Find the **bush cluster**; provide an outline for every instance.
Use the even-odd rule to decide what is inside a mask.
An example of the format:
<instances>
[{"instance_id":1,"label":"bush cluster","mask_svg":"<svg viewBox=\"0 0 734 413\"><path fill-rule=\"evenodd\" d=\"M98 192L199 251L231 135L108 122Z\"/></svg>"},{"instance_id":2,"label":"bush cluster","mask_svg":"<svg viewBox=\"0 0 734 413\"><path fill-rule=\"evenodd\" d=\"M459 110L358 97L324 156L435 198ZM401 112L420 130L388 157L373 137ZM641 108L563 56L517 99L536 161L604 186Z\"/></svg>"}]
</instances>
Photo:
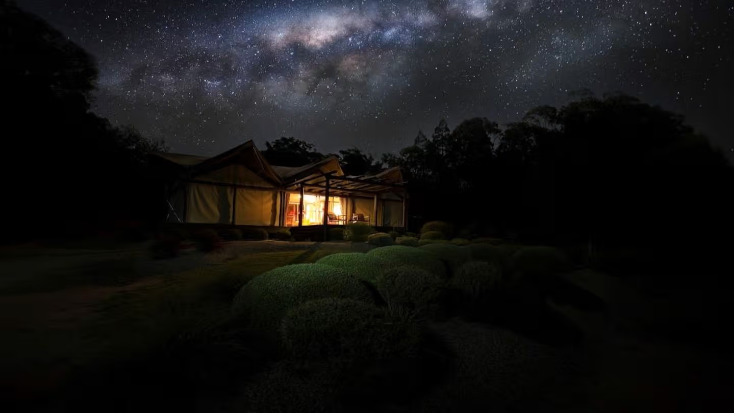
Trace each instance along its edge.
<instances>
[{"instance_id":1,"label":"bush cluster","mask_svg":"<svg viewBox=\"0 0 734 413\"><path fill-rule=\"evenodd\" d=\"M448 238L442 232L438 231L429 231L427 232L423 232L421 235L420 239L423 240L445 240Z\"/></svg>"},{"instance_id":2,"label":"bush cluster","mask_svg":"<svg viewBox=\"0 0 734 413\"><path fill-rule=\"evenodd\" d=\"M287 241L291 240L292 236L292 235L289 229L285 228L280 228L275 231L269 234L269 238L281 241Z\"/></svg>"},{"instance_id":3,"label":"bush cluster","mask_svg":"<svg viewBox=\"0 0 734 413\"><path fill-rule=\"evenodd\" d=\"M390 246L394 244L393 239L390 235L386 233L382 233L378 232L379 233L372 234L368 236L368 243L375 246L379 247Z\"/></svg>"},{"instance_id":4,"label":"bush cluster","mask_svg":"<svg viewBox=\"0 0 734 413\"><path fill-rule=\"evenodd\" d=\"M223 240L228 241L234 241L241 240L243 237L242 231L238 229L233 228L231 229L227 229L220 231L219 235Z\"/></svg>"},{"instance_id":5,"label":"bush cluster","mask_svg":"<svg viewBox=\"0 0 734 413\"><path fill-rule=\"evenodd\" d=\"M379 276L377 282L378 290L392 312L393 311L398 311L402 308L408 309L419 314L424 313L429 310L429 306L437 300L441 292L442 278L434 272L430 272L422 269L411 266L401 266L387 271Z\"/></svg>"},{"instance_id":6,"label":"bush cluster","mask_svg":"<svg viewBox=\"0 0 734 413\"><path fill-rule=\"evenodd\" d=\"M405 236L407 237L401 237L397 238L396 243L396 244L406 246L413 247L417 247L421 244L419 244L419 240L417 238L413 237Z\"/></svg>"},{"instance_id":7,"label":"bush cluster","mask_svg":"<svg viewBox=\"0 0 734 413\"><path fill-rule=\"evenodd\" d=\"M341 241L345 240L345 230L342 228L330 228L328 234L329 232L329 240L334 241Z\"/></svg>"},{"instance_id":8,"label":"bush cluster","mask_svg":"<svg viewBox=\"0 0 734 413\"><path fill-rule=\"evenodd\" d=\"M421 249L404 246L389 246L371 250L366 254L381 258L396 266L411 266L431 272L441 277L446 277L445 267L442 262Z\"/></svg>"},{"instance_id":9,"label":"bush cluster","mask_svg":"<svg viewBox=\"0 0 734 413\"><path fill-rule=\"evenodd\" d=\"M429 254L443 262L452 272L456 270L460 266L471 259L469 251L461 247L447 243L435 243L421 246L421 249L429 253Z\"/></svg>"},{"instance_id":10,"label":"bush cluster","mask_svg":"<svg viewBox=\"0 0 734 413\"><path fill-rule=\"evenodd\" d=\"M201 229L192 233L192 239L195 243L200 251L209 252L217 250L222 247L222 240L214 229Z\"/></svg>"},{"instance_id":11,"label":"bush cluster","mask_svg":"<svg viewBox=\"0 0 734 413\"><path fill-rule=\"evenodd\" d=\"M522 247L511 256L511 268L515 275L521 277L543 277L558 274L570 268L570 263L566 256L563 252L556 248L544 246Z\"/></svg>"},{"instance_id":12,"label":"bush cluster","mask_svg":"<svg viewBox=\"0 0 734 413\"><path fill-rule=\"evenodd\" d=\"M388 234L395 240L402 235L397 231L390 231Z\"/></svg>"},{"instance_id":13,"label":"bush cluster","mask_svg":"<svg viewBox=\"0 0 734 413\"><path fill-rule=\"evenodd\" d=\"M331 266L319 264L295 264L276 268L260 275L241 288L233 302L232 310L234 315L247 317L254 328L277 328L283 316L289 309L307 301L323 298L351 298L368 302L372 301L370 293L361 283L356 276Z\"/></svg>"},{"instance_id":14,"label":"bush cluster","mask_svg":"<svg viewBox=\"0 0 734 413\"><path fill-rule=\"evenodd\" d=\"M365 242L368 240L368 236L374 231L368 224L358 223L352 223L347 225L347 227L344 233L344 239L348 241L357 242Z\"/></svg>"},{"instance_id":15,"label":"bush cluster","mask_svg":"<svg viewBox=\"0 0 734 413\"><path fill-rule=\"evenodd\" d=\"M242 228L243 239L250 240L268 240L269 236L268 232L264 229L260 228Z\"/></svg>"},{"instance_id":16,"label":"bush cluster","mask_svg":"<svg viewBox=\"0 0 734 413\"><path fill-rule=\"evenodd\" d=\"M340 253L329 255L317 261L317 264L331 266L350 273L356 276L361 280L374 284L376 282L378 275L389 269L391 266L389 262L378 257L363 253L354 252L356 253Z\"/></svg>"},{"instance_id":17,"label":"bush cluster","mask_svg":"<svg viewBox=\"0 0 734 413\"><path fill-rule=\"evenodd\" d=\"M471 243L468 239L462 238L455 238L450 241L451 244L459 246L465 246L470 244Z\"/></svg>"},{"instance_id":18,"label":"bush cluster","mask_svg":"<svg viewBox=\"0 0 734 413\"><path fill-rule=\"evenodd\" d=\"M497 264L501 264L503 259L503 251L499 248L495 246L488 244L481 243L479 244L472 244L464 247L469 253L472 260L477 261L481 261L493 263Z\"/></svg>"},{"instance_id":19,"label":"bush cluster","mask_svg":"<svg viewBox=\"0 0 734 413\"><path fill-rule=\"evenodd\" d=\"M326 298L307 302L288 311L281 324L280 331L284 346L295 358L309 360L323 360L333 359L343 362L362 359L375 360L401 354L411 350L405 325L391 322L383 311L373 305L358 300Z\"/></svg>"},{"instance_id":20,"label":"bush cluster","mask_svg":"<svg viewBox=\"0 0 734 413\"><path fill-rule=\"evenodd\" d=\"M424 234L428 232L438 232L442 234L442 239L452 239L454 232L454 228L452 224L446 222L440 221L432 221L423 225L420 232Z\"/></svg>"},{"instance_id":21,"label":"bush cluster","mask_svg":"<svg viewBox=\"0 0 734 413\"><path fill-rule=\"evenodd\" d=\"M480 261L473 261L464 264L458 269L450 282L451 287L473 302L475 302L501 283L501 270L499 266L492 263Z\"/></svg>"}]
</instances>

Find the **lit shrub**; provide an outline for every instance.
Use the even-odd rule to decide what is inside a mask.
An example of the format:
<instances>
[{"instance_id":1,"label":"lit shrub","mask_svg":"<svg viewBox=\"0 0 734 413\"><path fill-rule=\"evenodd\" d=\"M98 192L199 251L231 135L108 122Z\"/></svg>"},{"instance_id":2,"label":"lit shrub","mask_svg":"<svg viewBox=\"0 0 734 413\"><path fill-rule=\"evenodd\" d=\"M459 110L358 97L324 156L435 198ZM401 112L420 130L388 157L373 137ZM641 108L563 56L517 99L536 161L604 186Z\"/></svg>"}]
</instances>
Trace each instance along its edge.
<instances>
[{"instance_id":1,"label":"lit shrub","mask_svg":"<svg viewBox=\"0 0 734 413\"><path fill-rule=\"evenodd\" d=\"M345 239L345 230L342 228L330 228L328 234L329 232L329 240L334 241L344 241Z\"/></svg>"},{"instance_id":2,"label":"lit shrub","mask_svg":"<svg viewBox=\"0 0 734 413\"><path fill-rule=\"evenodd\" d=\"M341 362L362 359L374 360L406 353L410 351L410 340L406 340L409 335L405 324L392 322L383 311L373 305L358 300L326 298L307 302L289 310L283 320L280 327L281 338L286 349L297 359L316 360L337 359Z\"/></svg>"},{"instance_id":3,"label":"lit shrub","mask_svg":"<svg viewBox=\"0 0 734 413\"><path fill-rule=\"evenodd\" d=\"M478 261L474 261L463 264L456 272L450 282L450 286L461 293L465 297L474 302L489 292L501 283L501 270L498 265L486 262Z\"/></svg>"},{"instance_id":4,"label":"lit shrub","mask_svg":"<svg viewBox=\"0 0 734 413\"><path fill-rule=\"evenodd\" d=\"M370 234L374 231L368 224L358 223L352 223L347 225L347 227L344 233L344 239L348 241L357 242L366 242Z\"/></svg>"},{"instance_id":5,"label":"lit shrub","mask_svg":"<svg viewBox=\"0 0 734 413\"><path fill-rule=\"evenodd\" d=\"M261 228L246 228L242 229L243 239L250 240L269 240L269 235L267 231Z\"/></svg>"},{"instance_id":6,"label":"lit shrub","mask_svg":"<svg viewBox=\"0 0 734 413\"><path fill-rule=\"evenodd\" d=\"M375 246L380 247L389 246L393 245L393 238L389 234L385 233L381 233L377 232L379 233L372 234L368 236L368 243Z\"/></svg>"},{"instance_id":7,"label":"lit shrub","mask_svg":"<svg viewBox=\"0 0 734 413\"><path fill-rule=\"evenodd\" d=\"M445 277L446 273L443 263L422 249L398 245L373 249L366 254L381 258L396 266L413 266L417 268L432 272L441 277Z\"/></svg>"},{"instance_id":8,"label":"lit shrub","mask_svg":"<svg viewBox=\"0 0 734 413\"><path fill-rule=\"evenodd\" d=\"M454 228L452 224L446 222L440 221L432 221L423 225L421 229L421 234L425 234L429 232L438 232L442 234L441 238L446 239L451 239L454 232Z\"/></svg>"},{"instance_id":9,"label":"lit shrub","mask_svg":"<svg viewBox=\"0 0 734 413\"><path fill-rule=\"evenodd\" d=\"M336 253L317 260L317 264L325 265L340 269L350 273L356 276L361 280L372 283L376 282L378 275L390 268L391 266L389 262L378 257L363 253Z\"/></svg>"},{"instance_id":10,"label":"lit shrub","mask_svg":"<svg viewBox=\"0 0 734 413\"><path fill-rule=\"evenodd\" d=\"M377 284L378 290L392 312L400 312L403 308L418 314L425 313L440 295L443 282L442 278L434 272L427 271L417 267L407 265L391 269L378 277Z\"/></svg>"},{"instance_id":11,"label":"lit shrub","mask_svg":"<svg viewBox=\"0 0 734 413\"><path fill-rule=\"evenodd\" d=\"M269 234L269 238L281 241L289 241L292 237L292 235L289 229L285 228L281 228Z\"/></svg>"},{"instance_id":12,"label":"lit shrub","mask_svg":"<svg viewBox=\"0 0 734 413\"><path fill-rule=\"evenodd\" d=\"M438 231L429 231L427 232L423 232L421 235L420 239L423 240L447 240L447 237L442 232Z\"/></svg>"},{"instance_id":13,"label":"lit shrub","mask_svg":"<svg viewBox=\"0 0 734 413\"><path fill-rule=\"evenodd\" d=\"M450 241L451 244L459 246L465 246L470 244L470 242L468 239L462 238L455 238Z\"/></svg>"},{"instance_id":14,"label":"lit shrub","mask_svg":"<svg viewBox=\"0 0 734 413\"><path fill-rule=\"evenodd\" d=\"M399 232L395 231L390 231L389 234L393 240L395 240L402 235Z\"/></svg>"},{"instance_id":15,"label":"lit shrub","mask_svg":"<svg viewBox=\"0 0 734 413\"><path fill-rule=\"evenodd\" d=\"M202 230L195 231L192 235L192 239L195 243L200 251L209 252L217 250L222 247L222 240L217 233L217 232L212 229L200 229Z\"/></svg>"},{"instance_id":16,"label":"lit shrub","mask_svg":"<svg viewBox=\"0 0 734 413\"><path fill-rule=\"evenodd\" d=\"M516 276L527 277L539 277L553 275L560 273L570 268L570 264L564 253L558 249L551 247L539 246L521 248L511 256L511 268Z\"/></svg>"},{"instance_id":17,"label":"lit shrub","mask_svg":"<svg viewBox=\"0 0 734 413\"><path fill-rule=\"evenodd\" d=\"M435 243L421 246L421 249L427 252L444 263L453 273L461 265L470 260L470 255L469 251L461 247L447 243Z\"/></svg>"},{"instance_id":18,"label":"lit shrub","mask_svg":"<svg viewBox=\"0 0 734 413\"><path fill-rule=\"evenodd\" d=\"M371 296L369 292L356 276L331 266L318 264L297 264L277 268L262 274L243 286L235 297L232 308L234 315L247 317L254 328L277 328L283 316L287 310L304 302L322 298L351 298L371 302Z\"/></svg>"},{"instance_id":19,"label":"lit shrub","mask_svg":"<svg viewBox=\"0 0 734 413\"><path fill-rule=\"evenodd\" d=\"M399 245L407 246L412 247L417 247L421 244L419 244L419 240L417 238L413 237L405 236L407 237L401 237L397 238L396 243Z\"/></svg>"}]
</instances>

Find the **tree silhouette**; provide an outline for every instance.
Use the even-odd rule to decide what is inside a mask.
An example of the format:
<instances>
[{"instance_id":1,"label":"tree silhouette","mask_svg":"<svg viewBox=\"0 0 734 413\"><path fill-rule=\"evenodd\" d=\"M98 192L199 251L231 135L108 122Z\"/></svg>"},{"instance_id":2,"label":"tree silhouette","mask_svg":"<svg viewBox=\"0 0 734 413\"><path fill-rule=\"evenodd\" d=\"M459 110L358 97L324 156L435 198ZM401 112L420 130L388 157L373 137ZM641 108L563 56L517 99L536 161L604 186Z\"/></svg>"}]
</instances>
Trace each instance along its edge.
<instances>
[{"instance_id":1,"label":"tree silhouette","mask_svg":"<svg viewBox=\"0 0 734 413\"><path fill-rule=\"evenodd\" d=\"M376 162L372 156L364 153L359 149L357 147L339 151L341 167L346 175L364 175L378 173L381 169L382 165L380 162Z\"/></svg>"},{"instance_id":2,"label":"tree silhouette","mask_svg":"<svg viewBox=\"0 0 734 413\"><path fill-rule=\"evenodd\" d=\"M280 166L299 167L323 159L324 155L316 151L314 145L292 137L282 137L272 142L266 142L266 148L262 153L269 163Z\"/></svg>"}]
</instances>

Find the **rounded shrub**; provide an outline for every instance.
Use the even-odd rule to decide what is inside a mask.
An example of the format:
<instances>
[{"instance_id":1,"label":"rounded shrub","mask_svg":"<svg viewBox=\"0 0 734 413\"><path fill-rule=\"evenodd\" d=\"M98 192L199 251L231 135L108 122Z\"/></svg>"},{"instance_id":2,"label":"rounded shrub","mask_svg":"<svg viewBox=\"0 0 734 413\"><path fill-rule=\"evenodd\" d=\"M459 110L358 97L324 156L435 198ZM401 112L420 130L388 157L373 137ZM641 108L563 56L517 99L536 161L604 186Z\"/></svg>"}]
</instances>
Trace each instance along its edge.
<instances>
[{"instance_id":1,"label":"rounded shrub","mask_svg":"<svg viewBox=\"0 0 734 413\"><path fill-rule=\"evenodd\" d=\"M329 232L329 240L334 241L341 241L345 240L345 230L342 228L330 228L328 234Z\"/></svg>"},{"instance_id":2,"label":"rounded shrub","mask_svg":"<svg viewBox=\"0 0 734 413\"><path fill-rule=\"evenodd\" d=\"M420 245L418 239L414 237L410 237L406 236L407 237L401 237L397 238L396 243L399 245L407 246L412 247L417 247Z\"/></svg>"},{"instance_id":3,"label":"rounded shrub","mask_svg":"<svg viewBox=\"0 0 734 413\"><path fill-rule=\"evenodd\" d=\"M455 238L450 241L451 244L459 246L465 246L470 244L470 242L468 239L462 238Z\"/></svg>"},{"instance_id":4,"label":"rounded shrub","mask_svg":"<svg viewBox=\"0 0 734 413\"><path fill-rule=\"evenodd\" d=\"M289 309L307 301L323 298L351 298L364 301L371 302L371 294L357 277L347 272L331 266L319 264L296 264L276 268L258 276L242 287L234 299L232 309L234 315L247 317L254 328L277 328L283 316Z\"/></svg>"},{"instance_id":5,"label":"rounded shrub","mask_svg":"<svg viewBox=\"0 0 734 413\"><path fill-rule=\"evenodd\" d=\"M241 230L232 228L234 229L230 229L222 230L219 235L222 239L226 241L234 241L241 240L243 236Z\"/></svg>"},{"instance_id":6,"label":"rounded shrub","mask_svg":"<svg viewBox=\"0 0 734 413\"><path fill-rule=\"evenodd\" d=\"M326 256L317 261L317 264L325 265L340 269L350 273L356 276L361 280L372 283L376 282L378 275L391 268L390 262L378 257L363 253L354 252L356 253L339 253Z\"/></svg>"},{"instance_id":7,"label":"rounded shrub","mask_svg":"<svg viewBox=\"0 0 734 413\"><path fill-rule=\"evenodd\" d=\"M493 263L500 265L502 264L504 254L501 249L493 245L480 243L481 244L472 244L464 247L469 253L472 260L477 261L481 261Z\"/></svg>"},{"instance_id":8,"label":"rounded shrub","mask_svg":"<svg viewBox=\"0 0 734 413\"><path fill-rule=\"evenodd\" d=\"M423 232L421 235L420 239L423 240L445 240L448 238L442 232L438 231L429 231L427 232Z\"/></svg>"},{"instance_id":9,"label":"rounded shrub","mask_svg":"<svg viewBox=\"0 0 734 413\"><path fill-rule=\"evenodd\" d=\"M560 273L570 268L570 263L565 254L560 250L556 248L544 246L522 247L511 256L510 262L510 266L513 272L516 276L527 277L539 277L553 275Z\"/></svg>"},{"instance_id":10,"label":"rounded shrub","mask_svg":"<svg viewBox=\"0 0 734 413\"><path fill-rule=\"evenodd\" d=\"M366 254L384 259L395 266L411 266L431 272L441 277L446 277L446 272L445 267L441 261L437 259L423 249L397 245L399 246L391 246L373 249Z\"/></svg>"},{"instance_id":11,"label":"rounded shrub","mask_svg":"<svg viewBox=\"0 0 734 413\"><path fill-rule=\"evenodd\" d=\"M440 239L433 240L425 239L420 239L419 242L419 246L422 246L432 244L446 244L450 242L448 240Z\"/></svg>"},{"instance_id":12,"label":"rounded shrub","mask_svg":"<svg viewBox=\"0 0 734 413\"><path fill-rule=\"evenodd\" d=\"M192 235L192 240L196 243L197 247L200 251L208 252L216 250L221 248L222 244L222 240L214 229L201 229L201 230L195 231Z\"/></svg>"},{"instance_id":13,"label":"rounded shrub","mask_svg":"<svg viewBox=\"0 0 734 413\"><path fill-rule=\"evenodd\" d=\"M470 252L464 248L448 243L434 243L421 246L421 249L427 252L447 265L447 267L454 271L460 266L471 259Z\"/></svg>"},{"instance_id":14,"label":"rounded shrub","mask_svg":"<svg viewBox=\"0 0 734 413\"><path fill-rule=\"evenodd\" d=\"M443 283L443 279L437 274L418 267L406 265L391 269L378 277L377 284L378 290L390 309L405 308L420 313L427 311L430 305L434 303L440 295Z\"/></svg>"},{"instance_id":15,"label":"rounded shrub","mask_svg":"<svg viewBox=\"0 0 734 413\"><path fill-rule=\"evenodd\" d=\"M348 241L357 242L366 242L369 235L374 231L368 224L358 223L351 223L353 224L348 224L344 234L344 239Z\"/></svg>"},{"instance_id":16,"label":"rounded shrub","mask_svg":"<svg viewBox=\"0 0 734 413\"><path fill-rule=\"evenodd\" d=\"M393 239L390 235L386 233L381 233L379 232L374 234L369 235L367 242L372 245L379 247L390 246L394 244Z\"/></svg>"},{"instance_id":17,"label":"rounded shrub","mask_svg":"<svg viewBox=\"0 0 734 413\"><path fill-rule=\"evenodd\" d=\"M472 245L473 244L484 244L499 245L503 243L503 240L497 238L481 237L479 238L475 238L471 240Z\"/></svg>"},{"instance_id":18,"label":"rounded shrub","mask_svg":"<svg viewBox=\"0 0 734 413\"><path fill-rule=\"evenodd\" d=\"M452 239L454 232L454 228L452 224L442 221L432 221L423 225L420 232L424 234L428 232L439 232L443 234L442 238L447 239Z\"/></svg>"},{"instance_id":19,"label":"rounded shrub","mask_svg":"<svg viewBox=\"0 0 734 413\"><path fill-rule=\"evenodd\" d=\"M480 261L474 261L463 264L458 269L450 282L450 286L472 301L475 301L487 293L500 284L502 275L500 267L496 264Z\"/></svg>"},{"instance_id":20,"label":"rounded shrub","mask_svg":"<svg viewBox=\"0 0 734 413\"><path fill-rule=\"evenodd\" d=\"M289 241L292 237L292 235L289 229L285 228L280 228L269 234L269 238L281 241Z\"/></svg>"},{"instance_id":21,"label":"rounded shrub","mask_svg":"<svg viewBox=\"0 0 734 413\"><path fill-rule=\"evenodd\" d=\"M269 240L269 235L267 231L261 228L246 228L242 230L243 239L250 240Z\"/></svg>"},{"instance_id":22,"label":"rounded shrub","mask_svg":"<svg viewBox=\"0 0 734 413\"><path fill-rule=\"evenodd\" d=\"M364 359L374 360L400 354L409 349L404 326L398 323L394 324L386 317L385 312L374 306L358 300L326 298L307 302L289 310L281 323L280 330L282 341L286 349L297 359L315 360L334 359L341 361Z\"/></svg>"},{"instance_id":23,"label":"rounded shrub","mask_svg":"<svg viewBox=\"0 0 734 413\"><path fill-rule=\"evenodd\" d=\"M413 237L417 238L420 236L417 233L413 232L406 232L405 235L407 237Z\"/></svg>"},{"instance_id":24,"label":"rounded shrub","mask_svg":"<svg viewBox=\"0 0 734 413\"><path fill-rule=\"evenodd\" d=\"M395 240L399 237L402 235L399 232L395 231L390 231L388 234Z\"/></svg>"}]
</instances>

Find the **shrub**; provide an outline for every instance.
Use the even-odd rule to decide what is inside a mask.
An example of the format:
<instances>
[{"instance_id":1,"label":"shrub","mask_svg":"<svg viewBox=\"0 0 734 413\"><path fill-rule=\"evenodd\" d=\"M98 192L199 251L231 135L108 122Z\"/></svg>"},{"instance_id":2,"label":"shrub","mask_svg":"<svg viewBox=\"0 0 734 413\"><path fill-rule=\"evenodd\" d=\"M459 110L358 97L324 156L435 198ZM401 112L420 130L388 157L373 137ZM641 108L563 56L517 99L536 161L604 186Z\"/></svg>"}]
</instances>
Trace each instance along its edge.
<instances>
[{"instance_id":1,"label":"shrub","mask_svg":"<svg viewBox=\"0 0 734 413\"><path fill-rule=\"evenodd\" d=\"M461 247L447 243L435 243L421 246L421 249L427 252L444 263L453 272L466 262L470 260L470 252L467 250Z\"/></svg>"},{"instance_id":2,"label":"shrub","mask_svg":"<svg viewBox=\"0 0 734 413\"><path fill-rule=\"evenodd\" d=\"M423 239L419 240L419 246L422 246L432 244L446 244L450 242L448 240L440 239L433 240L427 239Z\"/></svg>"},{"instance_id":3,"label":"shrub","mask_svg":"<svg viewBox=\"0 0 734 413\"><path fill-rule=\"evenodd\" d=\"M196 243L197 247L200 251L208 252L220 249L222 246L222 240L217 233L217 232L212 229L202 229L197 231L192 234L192 240Z\"/></svg>"},{"instance_id":4,"label":"shrub","mask_svg":"<svg viewBox=\"0 0 734 413\"><path fill-rule=\"evenodd\" d=\"M176 234L168 233L163 233L158 236L158 239L153 242L150 247L150 251L152 259L164 259L176 257L179 253L182 246L182 238Z\"/></svg>"},{"instance_id":5,"label":"shrub","mask_svg":"<svg viewBox=\"0 0 734 413\"><path fill-rule=\"evenodd\" d=\"M368 236L368 243L375 246L380 247L389 246L393 245L393 238L389 234L385 233L381 233L377 232L379 233L372 234Z\"/></svg>"},{"instance_id":6,"label":"shrub","mask_svg":"<svg viewBox=\"0 0 734 413\"><path fill-rule=\"evenodd\" d=\"M499 248L495 246L488 244L472 244L464 247L470 254L472 260L477 261L481 261L493 263L500 265L502 265L503 261L503 251Z\"/></svg>"},{"instance_id":7,"label":"shrub","mask_svg":"<svg viewBox=\"0 0 734 413\"><path fill-rule=\"evenodd\" d=\"M412 247L417 247L421 244L419 244L419 240L417 238L413 237L405 236L407 237L401 237L397 238L396 242L398 245L402 245Z\"/></svg>"},{"instance_id":8,"label":"shrub","mask_svg":"<svg viewBox=\"0 0 734 413\"><path fill-rule=\"evenodd\" d=\"M556 248L543 246L521 247L511 258L511 268L516 276L529 277L539 277L553 275L560 273L570 268L570 264L564 253Z\"/></svg>"},{"instance_id":9,"label":"shrub","mask_svg":"<svg viewBox=\"0 0 734 413\"><path fill-rule=\"evenodd\" d=\"M401 266L405 265L412 266L434 273L439 276L444 277L446 274L445 267L440 261L421 249L404 246L389 246L371 250L366 254L381 258L396 266Z\"/></svg>"},{"instance_id":10,"label":"shrub","mask_svg":"<svg viewBox=\"0 0 734 413\"><path fill-rule=\"evenodd\" d=\"M330 228L329 231L329 240L336 241L341 241L345 240L345 230L342 228Z\"/></svg>"},{"instance_id":11,"label":"shrub","mask_svg":"<svg viewBox=\"0 0 734 413\"><path fill-rule=\"evenodd\" d=\"M373 305L352 299L341 299L327 298L307 302L288 311L281 324L280 331L284 346L295 358L310 360L335 359L346 361L361 359L375 360L404 353L410 349L409 342L404 339L407 335L403 324L390 322L383 311Z\"/></svg>"},{"instance_id":12,"label":"shrub","mask_svg":"<svg viewBox=\"0 0 734 413\"><path fill-rule=\"evenodd\" d=\"M224 240L228 241L232 241L241 240L243 236L241 230L232 228L234 229L226 229L221 231L220 233L220 237Z\"/></svg>"},{"instance_id":13,"label":"shrub","mask_svg":"<svg viewBox=\"0 0 734 413\"><path fill-rule=\"evenodd\" d=\"M406 232L405 235L407 237L412 237L417 238L419 237L417 233L411 232Z\"/></svg>"},{"instance_id":14,"label":"shrub","mask_svg":"<svg viewBox=\"0 0 734 413\"><path fill-rule=\"evenodd\" d=\"M361 280L374 284L376 282L378 275L391 268L390 262L380 258L368 254L355 252L356 253L340 253L329 255L317 261L317 264L331 266L350 273L356 276Z\"/></svg>"},{"instance_id":15,"label":"shrub","mask_svg":"<svg viewBox=\"0 0 734 413\"><path fill-rule=\"evenodd\" d=\"M267 231L261 228L242 228L243 239L250 240L269 240L269 235Z\"/></svg>"},{"instance_id":16,"label":"shrub","mask_svg":"<svg viewBox=\"0 0 734 413\"><path fill-rule=\"evenodd\" d=\"M470 244L470 241L464 238L455 238L450 241L451 244L459 246L465 246Z\"/></svg>"},{"instance_id":17,"label":"shrub","mask_svg":"<svg viewBox=\"0 0 734 413\"><path fill-rule=\"evenodd\" d=\"M438 231L430 231L428 232L423 232L421 235L420 239L423 240L446 240L447 238L442 232Z\"/></svg>"},{"instance_id":18,"label":"shrub","mask_svg":"<svg viewBox=\"0 0 734 413\"><path fill-rule=\"evenodd\" d=\"M354 223L348 224L344 234L344 239L348 241L357 242L365 242L368 240L368 236L374 231L369 225L360 223Z\"/></svg>"},{"instance_id":19,"label":"shrub","mask_svg":"<svg viewBox=\"0 0 734 413\"><path fill-rule=\"evenodd\" d=\"M425 313L441 294L442 278L434 272L430 272L423 269L411 266L401 266L390 270L379 276L377 282L378 290L390 309L394 313L406 309L418 314Z\"/></svg>"},{"instance_id":20,"label":"shrub","mask_svg":"<svg viewBox=\"0 0 734 413\"><path fill-rule=\"evenodd\" d=\"M285 228L280 228L269 234L269 238L281 241L289 241L292 237L292 235L289 229Z\"/></svg>"},{"instance_id":21,"label":"shrub","mask_svg":"<svg viewBox=\"0 0 734 413\"><path fill-rule=\"evenodd\" d=\"M479 237L481 238L476 238L471 240L472 245L473 244L484 244L499 245L503 243L503 240L497 238Z\"/></svg>"},{"instance_id":22,"label":"shrub","mask_svg":"<svg viewBox=\"0 0 734 413\"><path fill-rule=\"evenodd\" d=\"M474 261L463 264L456 272L450 283L451 287L459 291L465 296L474 302L490 291L501 282L501 270L498 265L486 262L478 261Z\"/></svg>"},{"instance_id":23,"label":"shrub","mask_svg":"<svg viewBox=\"0 0 734 413\"><path fill-rule=\"evenodd\" d=\"M402 235L399 232L395 231L390 231L389 234L392 239L395 240Z\"/></svg>"},{"instance_id":24,"label":"shrub","mask_svg":"<svg viewBox=\"0 0 734 413\"><path fill-rule=\"evenodd\" d=\"M451 239L453 235L454 231L453 225L449 223L441 221L432 221L423 225L421 229L421 234L425 234L429 232L438 232L444 235L440 238L447 239Z\"/></svg>"},{"instance_id":25,"label":"shrub","mask_svg":"<svg viewBox=\"0 0 734 413\"><path fill-rule=\"evenodd\" d=\"M351 298L371 302L371 296L369 292L356 277L344 271L331 266L318 264L296 264L277 268L260 275L241 288L234 300L232 310L235 315L247 317L253 327L262 328L276 328L287 310L307 301L323 298Z\"/></svg>"}]
</instances>

